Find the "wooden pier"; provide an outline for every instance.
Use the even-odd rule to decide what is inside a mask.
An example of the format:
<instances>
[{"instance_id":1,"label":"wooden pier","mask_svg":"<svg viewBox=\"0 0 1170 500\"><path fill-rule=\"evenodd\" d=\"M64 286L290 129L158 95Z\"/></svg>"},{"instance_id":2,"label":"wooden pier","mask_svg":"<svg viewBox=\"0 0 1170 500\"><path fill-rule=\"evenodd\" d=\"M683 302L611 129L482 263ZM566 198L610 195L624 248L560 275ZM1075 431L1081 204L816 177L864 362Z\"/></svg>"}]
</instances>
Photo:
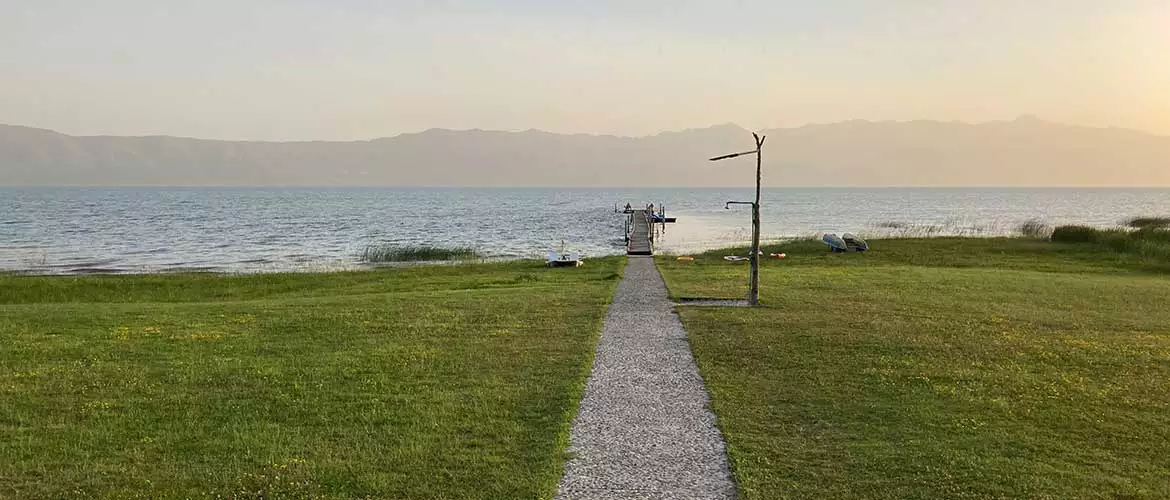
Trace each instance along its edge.
<instances>
[{"instance_id":1,"label":"wooden pier","mask_svg":"<svg viewBox=\"0 0 1170 500\"><path fill-rule=\"evenodd\" d=\"M627 255L653 255L653 230L651 220L652 212L648 209L642 210L629 210L629 218L627 222Z\"/></svg>"},{"instance_id":2,"label":"wooden pier","mask_svg":"<svg viewBox=\"0 0 1170 500\"><path fill-rule=\"evenodd\" d=\"M627 255L653 255L656 237L660 234L665 234L665 224L677 222L675 217L666 217L666 211L664 206L660 204L656 212L653 204L649 204L644 208L632 208L630 204L626 204L626 209L620 209L615 203L614 212L626 215L625 226L625 239L627 247Z\"/></svg>"}]
</instances>

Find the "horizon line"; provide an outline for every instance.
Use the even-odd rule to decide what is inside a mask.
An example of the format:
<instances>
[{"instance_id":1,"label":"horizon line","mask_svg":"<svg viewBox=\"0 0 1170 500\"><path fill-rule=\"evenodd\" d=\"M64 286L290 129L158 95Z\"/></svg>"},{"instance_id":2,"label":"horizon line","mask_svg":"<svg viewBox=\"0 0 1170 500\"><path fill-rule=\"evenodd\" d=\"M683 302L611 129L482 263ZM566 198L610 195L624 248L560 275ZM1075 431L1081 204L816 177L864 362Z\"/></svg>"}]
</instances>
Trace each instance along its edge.
<instances>
[{"instance_id":1,"label":"horizon line","mask_svg":"<svg viewBox=\"0 0 1170 500\"><path fill-rule=\"evenodd\" d=\"M0 127L22 128L52 133L75 138L131 138L135 139L162 138L215 142L240 142L285 144L290 143L354 143L371 142L421 134L446 132L463 133L492 133L511 134L536 133L563 136L582 136L600 138L635 139L646 139L668 134L675 134L731 127L741 129L744 133L798 130L804 128L862 123L867 124L902 124L925 123L948 125L982 126L1018 123L1040 123L1068 127L1101 130L1115 130L1133 132L1156 137L1170 138L1170 134L1122 126L1094 126L1049 120L1030 114L1022 114L1013 119L974 121L929 119L879 120L859 118L825 122L809 122L801 125L751 129L733 122L713 124L708 126L666 130L644 135L622 135L606 133L572 132L557 132L534 128L515 130L472 128L451 128L433 127L421 130L361 139L305 139L267 140L206 138L183 135L155 134L124 135L110 134L71 134L48 128L6 123L0 123Z\"/></svg>"}]
</instances>

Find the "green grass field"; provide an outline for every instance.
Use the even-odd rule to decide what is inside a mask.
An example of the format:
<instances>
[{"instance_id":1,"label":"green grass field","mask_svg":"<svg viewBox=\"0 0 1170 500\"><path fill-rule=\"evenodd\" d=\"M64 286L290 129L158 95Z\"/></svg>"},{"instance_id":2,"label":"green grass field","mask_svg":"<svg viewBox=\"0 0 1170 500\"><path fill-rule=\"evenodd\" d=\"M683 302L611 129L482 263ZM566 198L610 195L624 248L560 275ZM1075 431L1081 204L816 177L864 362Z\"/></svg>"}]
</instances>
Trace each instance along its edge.
<instances>
[{"instance_id":1,"label":"green grass field","mask_svg":"<svg viewBox=\"0 0 1170 500\"><path fill-rule=\"evenodd\" d=\"M743 498L1170 498L1170 277L1167 263L1092 245L1070 245L1020 239L875 241L869 253L829 254L821 243L801 242L765 247L766 252L787 251L789 259L764 261L761 273L761 308L679 308L728 445L733 469ZM657 261L675 297L744 297L748 265L724 262L720 257L731 252L711 252L688 264L662 256Z\"/></svg>"},{"instance_id":2,"label":"green grass field","mask_svg":"<svg viewBox=\"0 0 1170 500\"><path fill-rule=\"evenodd\" d=\"M539 263L434 266L347 273L311 274L48 277L0 276L0 498L550 498L560 476L569 425L588 372L601 322L624 260L608 257L578 269L546 269Z\"/></svg>"}]
</instances>

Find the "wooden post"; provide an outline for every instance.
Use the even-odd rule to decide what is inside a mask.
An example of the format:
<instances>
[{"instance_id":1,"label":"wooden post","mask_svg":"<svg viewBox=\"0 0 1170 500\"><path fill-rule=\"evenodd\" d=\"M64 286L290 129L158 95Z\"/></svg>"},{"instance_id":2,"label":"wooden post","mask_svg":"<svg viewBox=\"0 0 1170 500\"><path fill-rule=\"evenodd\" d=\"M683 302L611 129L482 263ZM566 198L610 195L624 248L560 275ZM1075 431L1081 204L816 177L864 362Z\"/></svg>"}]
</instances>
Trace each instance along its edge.
<instances>
[{"instance_id":1,"label":"wooden post","mask_svg":"<svg viewBox=\"0 0 1170 500\"><path fill-rule=\"evenodd\" d=\"M749 305L754 306L758 305L759 283L760 233L760 203L761 181L762 151L762 146L765 138L753 133L756 145L756 154L757 162L755 198L752 208L752 245L750 259L750 282L748 298Z\"/></svg>"},{"instance_id":2,"label":"wooden post","mask_svg":"<svg viewBox=\"0 0 1170 500\"><path fill-rule=\"evenodd\" d=\"M756 146L754 150L728 154L710 158L709 161L718 161L737 157L749 154L755 154L757 159L756 182L756 189L754 202L728 201L724 208L729 208L730 204L752 204L752 245L749 258L750 266L750 281L748 295L748 303L753 306L758 305L758 278L760 251L759 243L760 235L760 203L762 159L762 146L766 137L762 137L753 132Z\"/></svg>"}]
</instances>

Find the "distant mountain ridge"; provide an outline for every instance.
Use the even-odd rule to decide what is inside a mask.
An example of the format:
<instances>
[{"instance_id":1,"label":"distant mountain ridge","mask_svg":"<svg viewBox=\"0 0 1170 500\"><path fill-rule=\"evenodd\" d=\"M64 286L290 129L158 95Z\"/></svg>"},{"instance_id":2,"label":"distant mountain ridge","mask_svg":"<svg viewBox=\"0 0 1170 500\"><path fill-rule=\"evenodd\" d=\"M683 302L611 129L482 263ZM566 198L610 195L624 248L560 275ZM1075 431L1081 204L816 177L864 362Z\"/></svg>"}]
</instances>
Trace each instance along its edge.
<instances>
[{"instance_id":1,"label":"distant mountain ridge","mask_svg":"<svg viewBox=\"0 0 1170 500\"><path fill-rule=\"evenodd\" d=\"M162 136L73 136L36 128L0 124L0 186L64 185L87 186L745 186L755 182L750 159L711 163L705 158L753 147L749 131L731 123L706 128L666 132L644 137L555 133L533 130L518 132L437 129L363 141L319 141L273 142L208 140ZM875 122L860 120L765 130L764 183L773 186L1170 186L1170 138L1127 129L1084 127L1048 122L1030 116L1015 120L974 124L935 121Z\"/></svg>"}]
</instances>

